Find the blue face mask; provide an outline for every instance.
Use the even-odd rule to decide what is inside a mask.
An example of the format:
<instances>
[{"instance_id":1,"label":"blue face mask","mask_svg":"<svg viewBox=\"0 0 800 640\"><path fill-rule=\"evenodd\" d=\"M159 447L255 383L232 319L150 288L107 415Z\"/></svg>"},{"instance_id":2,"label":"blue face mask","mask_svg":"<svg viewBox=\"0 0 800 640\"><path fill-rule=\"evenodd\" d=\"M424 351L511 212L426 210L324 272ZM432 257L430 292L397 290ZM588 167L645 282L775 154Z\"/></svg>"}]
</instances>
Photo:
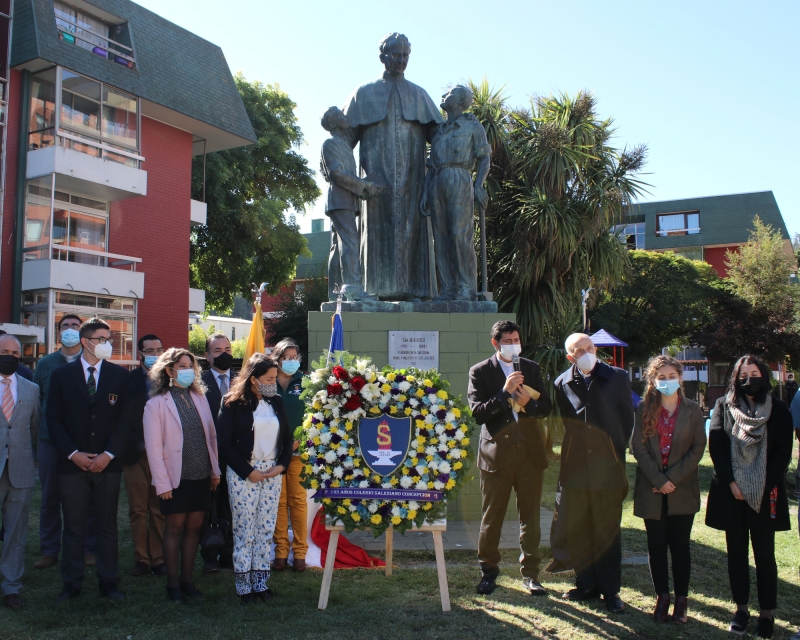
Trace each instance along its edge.
<instances>
[{"instance_id":1,"label":"blue face mask","mask_svg":"<svg viewBox=\"0 0 800 640\"><path fill-rule=\"evenodd\" d=\"M677 392L680 386L680 380L656 380L656 389L660 392L665 396L671 396Z\"/></svg>"},{"instance_id":2,"label":"blue face mask","mask_svg":"<svg viewBox=\"0 0 800 640\"><path fill-rule=\"evenodd\" d=\"M187 388L192 385L195 379L195 373L193 369L183 369L177 371L177 378L175 381L180 387Z\"/></svg>"},{"instance_id":3,"label":"blue face mask","mask_svg":"<svg viewBox=\"0 0 800 640\"><path fill-rule=\"evenodd\" d=\"M61 344L65 347L70 348L76 346L80 341L79 331L72 329L65 329L61 334Z\"/></svg>"},{"instance_id":4,"label":"blue face mask","mask_svg":"<svg viewBox=\"0 0 800 640\"><path fill-rule=\"evenodd\" d=\"M158 356L154 355L145 355L144 358L144 364L145 368L150 369L155 364L158 359Z\"/></svg>"},{"instance_id":5,"label":"blue face mask","mask_svg":"<svg viewBox=\"0 0 800 640\"><path fill-rule=\"evenodd\" d=\"M293 375L299 370L300 364L300 360L284 360L281 364L281 369L285 374L289 375Z\"/></svg>"}]
</instances>

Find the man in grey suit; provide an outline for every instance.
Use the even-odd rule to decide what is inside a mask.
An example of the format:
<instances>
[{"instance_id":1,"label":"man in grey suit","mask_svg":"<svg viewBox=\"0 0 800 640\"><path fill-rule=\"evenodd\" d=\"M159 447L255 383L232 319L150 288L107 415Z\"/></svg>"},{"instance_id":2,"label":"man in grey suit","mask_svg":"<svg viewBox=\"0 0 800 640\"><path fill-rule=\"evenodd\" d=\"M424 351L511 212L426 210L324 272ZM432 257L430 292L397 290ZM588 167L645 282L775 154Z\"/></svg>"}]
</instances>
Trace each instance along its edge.
<instances>
[{"instance_id":1,"label":"man in grey suit","mask_svg":"<svg viewBox=\"0 0 800 640\"><path fill-rule=\"evenodd\" d=\"M33 454L33 444L37 440L39 417L38 386L15 373L19 364L21 345L17 338L10 334L0 335L0 505L5 532L0 560L0 572L3 576L2 591L5 605L14 610L21 609L23 604L20 594L24 569L25 542L28 524L29 509L36 475Z\"/></svg>"}]
</instances>

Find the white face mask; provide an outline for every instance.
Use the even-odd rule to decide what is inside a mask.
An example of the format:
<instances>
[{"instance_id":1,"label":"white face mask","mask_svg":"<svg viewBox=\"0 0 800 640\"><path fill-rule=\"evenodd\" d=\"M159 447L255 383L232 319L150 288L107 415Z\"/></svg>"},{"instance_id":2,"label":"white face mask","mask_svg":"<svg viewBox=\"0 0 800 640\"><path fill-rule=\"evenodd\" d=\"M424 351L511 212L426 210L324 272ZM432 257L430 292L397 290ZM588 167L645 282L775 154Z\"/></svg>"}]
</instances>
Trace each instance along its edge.
<instances>
[{"instance_id":1,"label":"white face mask","mask_svg":"<svg viewBox=\"0 0 800 640\"><path fill-rule=\"evenodd\" d=\"M521 355L521 344L504 344L500 346L500 353L504 359L509 360L515 355Z\"/></svg>"},{"instance_id":2,"label":"white face mask","mask_svg":"<svg viewBox=\"0 0 800 640\"><path fill-rule=\"evenodd\" d=\"M112 344L108 342L104 344L99 344L94 347L94 355L99 359L105 360L106 359L110 359L112 355L113 348Z\"/></svg>"},{"instance_id":3,"label":"white face mask","mask_svg":"<svg viewBox=\"0 0 800 640\"><path fill-rule=\"evenodd\" d=\"M578 358L576 362L577 366L585 373L591 372L595 366L597 359L596 354L587 352Z\"/></svg>"}]
</instances>

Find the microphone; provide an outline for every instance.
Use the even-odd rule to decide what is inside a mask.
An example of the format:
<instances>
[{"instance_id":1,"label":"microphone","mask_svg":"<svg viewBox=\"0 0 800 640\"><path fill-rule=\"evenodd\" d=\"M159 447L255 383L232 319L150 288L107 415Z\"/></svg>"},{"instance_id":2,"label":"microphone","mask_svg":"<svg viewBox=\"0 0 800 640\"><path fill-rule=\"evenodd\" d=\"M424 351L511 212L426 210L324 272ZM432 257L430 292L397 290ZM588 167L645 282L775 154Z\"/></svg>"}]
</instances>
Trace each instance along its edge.
<instances>
[{"instance_id":1,"label":"microphone","mask_svg":"<svg viewBox=\"0 0 800 640\"><path fill-rule=\"evenodd\" d=\"M512 361L513 369L516 373L520 371L520 359L519 355L514 354L516 355L512 355Z\"/></svg>"}]
</instances>

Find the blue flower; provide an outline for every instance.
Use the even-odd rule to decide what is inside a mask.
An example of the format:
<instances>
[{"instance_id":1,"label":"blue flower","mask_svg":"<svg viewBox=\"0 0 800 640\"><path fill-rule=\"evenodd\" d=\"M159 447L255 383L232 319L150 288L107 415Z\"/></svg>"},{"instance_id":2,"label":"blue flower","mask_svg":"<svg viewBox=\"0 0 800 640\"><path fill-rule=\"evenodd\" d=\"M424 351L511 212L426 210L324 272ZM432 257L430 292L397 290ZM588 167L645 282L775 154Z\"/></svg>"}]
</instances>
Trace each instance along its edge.
<instances>
[{"instance_id":1,"label":"blue flower","mask_svg":"<svg viewBox=\"0 0 800 640\"><path fill-rule=\"evenodd\" d=\"M408 514L408 510L405 508L400 508L400 516L404 519L406 518Z\"/></svg>"},{"instance_id":2,"label":"blue flower","mask_svg":"<svg viewBox=\"0 0 800 640\"><path fill-rule=\"evenodd\" d=\"M357 508L357 511L362 518L367 518L369 514L368 509L361 504L359 504Z\"/></svg>"}]
</instances>

